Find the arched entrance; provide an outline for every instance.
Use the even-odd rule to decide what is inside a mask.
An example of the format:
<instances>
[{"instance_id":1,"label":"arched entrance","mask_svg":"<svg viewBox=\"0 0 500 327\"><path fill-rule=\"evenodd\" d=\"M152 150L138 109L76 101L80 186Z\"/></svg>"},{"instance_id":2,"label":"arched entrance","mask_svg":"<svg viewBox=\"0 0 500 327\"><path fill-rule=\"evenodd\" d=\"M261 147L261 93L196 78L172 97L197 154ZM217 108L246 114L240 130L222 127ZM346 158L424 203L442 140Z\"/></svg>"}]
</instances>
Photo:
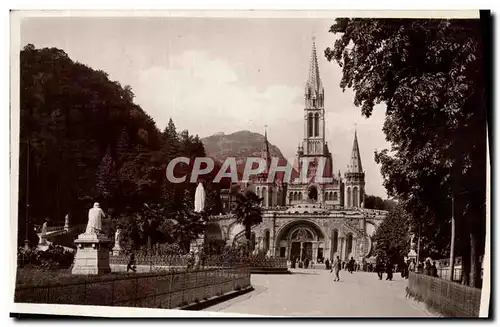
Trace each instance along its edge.
<instances>
[{"instance_id":1,"label":"arched entrance","mask_svg":"<svg viewBox=\"0 0 500 327\"><path fill-rule=\"evenodd\" d=\"M207 227L205 235L206 240L222 240L223 238L221 228L220 229L219 225L215 224L211 223L213 224L208 224Z\"/></svg>"},{"instance_id":2,"label":"arched entrance","mask_svg":"<svg viewBox=\"0 0 500 327\"><path fill-rule=\"evenodd\" d=\"M297 258L302 261L306 259L311 261L313 258L313 252L312 243L315 239L313 232L308 228L304 227L300 227L292 231L289 238L289 242L291 245L290 258L292 259Z\"/></svg>"},{"instance_id":3,"label":"arched entrance","mask_svg":"<svg viewBox=\"0 0 500 327\"><path fill-rule=\"evenodd\" d=\"M291 260L295 259L302 260L308 259L311 261L317 262L319 258L318 255L323 257L324 251L325 237L321 228L313 222L306 220L298 220L289 223L281 228L278 232L276 240L276 251L278 256Z\"/></svg>"}]
</instances>

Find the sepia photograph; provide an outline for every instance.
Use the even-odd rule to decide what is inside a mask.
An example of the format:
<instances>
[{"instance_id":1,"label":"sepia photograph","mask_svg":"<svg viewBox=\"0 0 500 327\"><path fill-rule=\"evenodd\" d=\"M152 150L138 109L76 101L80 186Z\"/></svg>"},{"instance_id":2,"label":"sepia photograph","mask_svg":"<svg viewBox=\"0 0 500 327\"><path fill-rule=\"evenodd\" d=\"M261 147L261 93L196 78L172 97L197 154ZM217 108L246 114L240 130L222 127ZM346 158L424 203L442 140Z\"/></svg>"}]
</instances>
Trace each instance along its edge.
<instances>
[{"instance_id":1,"label":"sepia photograph","mask_svg":"<svg viewBox=\"0 0 500 327\"><path fill-rule=\"evenodd\" d=\"M12 11L11 16L10 100L12 279L13 317L32 314L99 317L136 317L140 308L142 317L199 317L448 318L490 318L491 251L489 134L492 78L491 12L487 11L156 11Z\"/></svg>"}]
</instances>

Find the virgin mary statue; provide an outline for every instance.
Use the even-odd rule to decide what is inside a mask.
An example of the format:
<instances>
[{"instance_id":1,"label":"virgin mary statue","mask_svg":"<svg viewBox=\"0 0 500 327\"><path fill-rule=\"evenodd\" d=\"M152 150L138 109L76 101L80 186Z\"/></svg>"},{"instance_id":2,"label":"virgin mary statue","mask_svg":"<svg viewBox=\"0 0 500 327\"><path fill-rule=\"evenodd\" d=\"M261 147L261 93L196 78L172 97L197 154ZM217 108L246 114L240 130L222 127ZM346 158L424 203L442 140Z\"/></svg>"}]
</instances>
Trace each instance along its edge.
<instances>
[{"instance_id":1,"label":"virgin mary statue","mask_svg":"<svg viewBox=\"0 0 500 327\"><path fill-rule=\"evenodd\" d=\"M199 213L203 211L205 206L205 197L206 199L204 188L202 183L200 182L197 187L195 192L194 209L195 212Z\"/></svg>"}]
</instances>

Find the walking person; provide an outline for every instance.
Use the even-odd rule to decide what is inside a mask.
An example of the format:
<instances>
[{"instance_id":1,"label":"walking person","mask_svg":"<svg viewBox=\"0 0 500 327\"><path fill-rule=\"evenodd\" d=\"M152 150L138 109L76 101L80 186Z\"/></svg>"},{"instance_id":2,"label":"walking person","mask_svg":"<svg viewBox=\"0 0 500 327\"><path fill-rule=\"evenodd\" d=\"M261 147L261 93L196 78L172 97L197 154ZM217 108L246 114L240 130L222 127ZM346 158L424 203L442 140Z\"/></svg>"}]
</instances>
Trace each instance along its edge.
<instances>
[{"instance_id":1,"label":"walking person","mask_svg":"<svg viewBox=\"0 0 500 327\"><path fill-rule=\"evenodd\" d=\"M333 264L332 270L334 271L335 275L334 281L339 281L340 279L339 277L339 273L342 268L342 264L338 255L337 257Z\"/></svg>"},{"instance_id":2,"label":"walking person","mask_svg":"<svg viewBox=\"0 0 500 327\"><path fill-rule=\"evenodd\" d=\"M439 277L437 271L436 263L434 262L433 262L431 267L430 268L430 276L435 277Z\"/></svg>"},{"instance_id":3,"label":"walking person","mask_svg":"<svg viewBox=\"0 0 500 327\"><path fill-rule=\"evenodd\" d=\"M355 266L355 262L352 256L348 264L348 271L352 274L354 270Z\"/></svg>"},{"instance_id":4,"label":"walking person","mask_svg":"<svg viewBox=\"0 0 500 327\"><path fill-rule=\"evenodd\" d=\"M129 272L129 270L133 270L131 271L136 272L135 254L134 252L131 252L129 259L129 261L127 267L127 272Z\"/></svg>"},{"instance_id":5,"label":"walking person","mask_svg":"<svg viewBox=\"0 0 500 327\"><path fill-rule=\"evenodd\" d=\"M383 276L383 270L384 266L382 261L380 259L376 264L375 269L379 278L379 280L382 280Z\"/></svg>"},{"instance_id":6,"label":"walking person","mask_svg":"<svg viewBox=\"0 0 500 327\"><path fill-rule=\"evenodd\" d=\"M386 269L387 276L386 280L392 281L393 275L393 265L391 259L389 259L387 260Z\"/></svg>"}]
</instances>

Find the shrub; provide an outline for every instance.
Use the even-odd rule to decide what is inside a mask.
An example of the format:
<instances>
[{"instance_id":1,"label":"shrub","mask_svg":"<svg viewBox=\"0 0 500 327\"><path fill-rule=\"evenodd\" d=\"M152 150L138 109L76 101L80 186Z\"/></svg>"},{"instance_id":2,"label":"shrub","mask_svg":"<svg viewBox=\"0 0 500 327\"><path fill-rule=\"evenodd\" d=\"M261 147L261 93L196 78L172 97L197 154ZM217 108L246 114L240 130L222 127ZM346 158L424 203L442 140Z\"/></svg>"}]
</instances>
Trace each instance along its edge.
<instances>
[{"instance_id":1,"label":"shrub","mask_svg":"<svg viewBox=\"0 0 500 327\"><path fill-rule=\"evenodd\" d=\"M65 250L63 247L50 245L47 250L43 251L36 248L29 249L27 250L22 247L19 248L17 257L18 267L35 267L43 269L67 269L72 265L74 258L74 252Z\"/></svg>"}]
</instances>

